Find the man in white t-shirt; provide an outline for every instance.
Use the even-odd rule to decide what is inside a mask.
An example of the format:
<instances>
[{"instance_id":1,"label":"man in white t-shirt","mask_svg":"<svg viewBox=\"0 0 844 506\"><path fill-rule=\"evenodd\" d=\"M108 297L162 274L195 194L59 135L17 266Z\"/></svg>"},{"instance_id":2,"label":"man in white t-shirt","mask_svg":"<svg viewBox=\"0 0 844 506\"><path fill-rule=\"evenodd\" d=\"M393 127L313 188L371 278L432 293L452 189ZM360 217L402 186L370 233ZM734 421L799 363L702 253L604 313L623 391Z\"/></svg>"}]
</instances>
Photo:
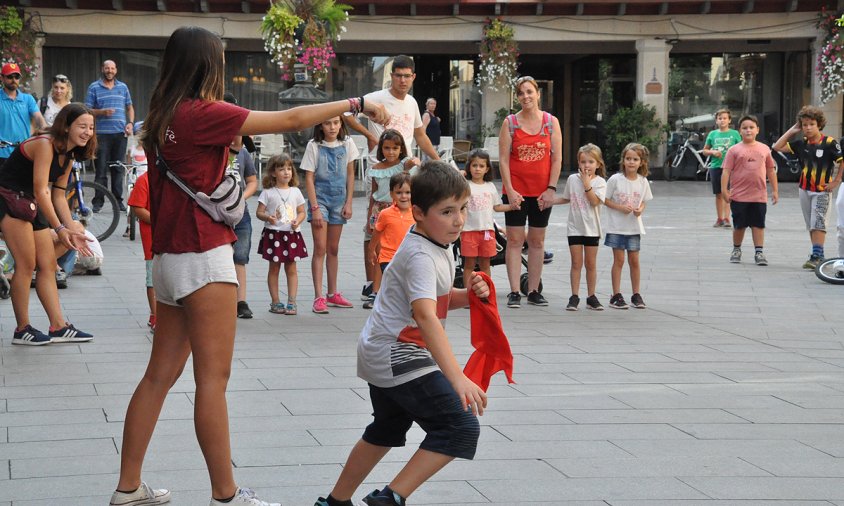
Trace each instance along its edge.
<instances>
[{"instance_id":1,"label":"man in white t-shirt","mask_svg":"<svg viewBox=\"0 0 844 506\"><path fill-rule=\"evenodd\" d=\"M416 101L409 93L415 79L415 65L412 59L404 54L394 57L392 67L390 88L373 92L364 96L364 101L372 101L383 105L390 115L390 121L385 125L381 125L369 120L367 129L352 115L344 115L348 127L366 136L368 140L368 146L371 152L376 148L381 134L385 129L390 128L399 131L404 138L408 153L412 153L412 142L415 138L418 147L429 157L437 160L440 158L427 135L422 121L419 107Z\"/></svg>"}]
</instances>

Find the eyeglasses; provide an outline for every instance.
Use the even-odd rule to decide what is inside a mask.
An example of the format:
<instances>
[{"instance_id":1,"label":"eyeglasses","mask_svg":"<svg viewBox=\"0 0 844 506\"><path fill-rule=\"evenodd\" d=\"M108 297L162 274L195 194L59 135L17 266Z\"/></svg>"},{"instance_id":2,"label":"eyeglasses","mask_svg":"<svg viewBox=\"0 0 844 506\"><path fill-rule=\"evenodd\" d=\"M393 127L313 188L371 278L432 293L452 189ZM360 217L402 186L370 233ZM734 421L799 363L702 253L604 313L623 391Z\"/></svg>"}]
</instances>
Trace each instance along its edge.
<instances>
[{"instance_id":1,"label":"eyeglasses","mask_svg":"<svg viewBox=\"0 0 844 506\"><path fill-rule=\"evenodd\" d=\"M411 79L416 74L410 73L411 74L406 74L392 73L392 76L399 79Z\"/></svg>"},{"instance_id":2,"label":"eyeglasses","mask_svg":"<svg viewBox=\"0 0 844 506\"><path fill-rule=\"evenodd\" d=\"M7 79L14 80L19 80L21 79L21 75L19 74L11 74L9 75L4 75L3 77Z\"/></svg>"},{"instance_id":3,"label":"eyeglasses","mask_svg":"<svg viewBox=\"0 0 844 506\"><path fill-rule=\"evenodd\" d=\"M58 82L66 83L69 81L68 77L62 74L59 74L52 78L53 83Z\"/></svg>"}]
</instances>

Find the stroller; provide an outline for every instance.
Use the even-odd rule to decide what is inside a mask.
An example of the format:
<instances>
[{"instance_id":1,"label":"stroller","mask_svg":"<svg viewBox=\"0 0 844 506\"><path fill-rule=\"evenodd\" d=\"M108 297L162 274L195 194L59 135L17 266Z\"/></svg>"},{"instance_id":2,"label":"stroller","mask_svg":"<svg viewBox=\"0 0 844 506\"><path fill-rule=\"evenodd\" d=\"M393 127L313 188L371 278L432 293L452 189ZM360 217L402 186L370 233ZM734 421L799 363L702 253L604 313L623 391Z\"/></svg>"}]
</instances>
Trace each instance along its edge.
<instances>
[{"instance_id":1,"label":"stroller","mask_svg":"<svg viewBox=\"0 0 844 506\"><path fill-rule=\"evenodd\" d=\"M457 265L455 269L455 277L453 285L456 288L465 288L463 280L463 273L467 267L462 256L460 246L460 241L459 239L453 243L452 248L453 254ZM494 228L496 244L496 255L490 259L490 266L502 265L506 263L505 258L505 253L507 239L496 224ZM520 277L520 290L524 295L528 295L528 272L523 272ZM526 269L528 265L526 250L522 249L521 262ZM552 261L553 254L545 252L545 263ZM543 289L541 278L539 284L537 291L541 293ZM478 265L468 267L476 271Z\"/></svg>"}]
</instances>

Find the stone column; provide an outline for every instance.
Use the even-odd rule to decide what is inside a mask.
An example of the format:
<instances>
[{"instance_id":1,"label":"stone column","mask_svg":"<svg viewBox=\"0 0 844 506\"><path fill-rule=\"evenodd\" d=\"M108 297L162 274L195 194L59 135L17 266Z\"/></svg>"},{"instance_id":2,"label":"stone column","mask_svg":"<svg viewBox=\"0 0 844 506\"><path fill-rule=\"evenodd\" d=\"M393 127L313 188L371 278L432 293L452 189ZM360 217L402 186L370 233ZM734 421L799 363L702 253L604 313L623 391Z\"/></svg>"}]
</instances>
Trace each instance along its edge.
<instances>
[{"instance_id":1,"label":"stone column","mask_svg":"<svg viewBox=\"0 0 844 506\"><path fill-rule=\"evenodd\" d=\"M641 39L636 41L635 45L637 52L636 92L637 100L647 105L655 107L658 119L666 123L668 116L668 87L669 53L672 47L665 40L651 39ZM659 149L653 162L657 165L662 165L665 155L665 147L664 143Z\"/></svg>"},{"instance_id":2,"label":"stone column","mask_svg":"<svg viewBox=\"0 0 844 506\"><path fill-rule=\"evenodd\" d=\"M32 91L40 98L44 96L44 84L45 80L49 83L52 76L47 76L43 75L44 70L43 57L43 49L46 39L46 35L42 33L37 35L36 34L34 47L35 57L35 61L42 75L42 79L35 79L32 84ZM49 92L49 87L46 91Z\"/></svg>"},{"instance_id":3,"label":"stone column","mask_svg":"<svg viewBox=\"0 0 844 506\"><path fill-rule=\"evenodd\" d=\"M481 97L482 117L482 125L488 127L492 126L496 119L496 111L502 108L509 108L510 104L510 91L504 84L499 84L498 91L493 90L489 88L484 88ZM497 137L497 132L490 134Z\"/></svg>"}]
</instances>

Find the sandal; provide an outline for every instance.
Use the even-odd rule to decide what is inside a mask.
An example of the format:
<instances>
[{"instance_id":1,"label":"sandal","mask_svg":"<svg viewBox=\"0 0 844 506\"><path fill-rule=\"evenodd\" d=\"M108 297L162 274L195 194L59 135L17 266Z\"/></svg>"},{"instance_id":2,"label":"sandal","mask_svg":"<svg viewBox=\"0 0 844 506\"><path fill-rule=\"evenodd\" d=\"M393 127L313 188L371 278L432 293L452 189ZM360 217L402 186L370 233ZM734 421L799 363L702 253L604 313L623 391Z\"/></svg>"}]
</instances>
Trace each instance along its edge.
<instances>
[{"instance_id":1,"label":"sandal","mask_svg":"<svg viewBox=\"0 0 844 506\"><path fill-rule=\"evenodd\" d=\"M284 314L289 315L297 315L297 307L295 303L288 303L285 309Z\"/></svg>"},{"instance_id":2,"label":"sandal","mask_svg":"<svg viewBox=\"0 0 844 506\"><path fill-rule=\"evenodd\" d=\"M277 314L286 314L286 309L284 304L280 302L276 303L271 303L270 305L269 312Z\"/></svg>"}]
</instances>

